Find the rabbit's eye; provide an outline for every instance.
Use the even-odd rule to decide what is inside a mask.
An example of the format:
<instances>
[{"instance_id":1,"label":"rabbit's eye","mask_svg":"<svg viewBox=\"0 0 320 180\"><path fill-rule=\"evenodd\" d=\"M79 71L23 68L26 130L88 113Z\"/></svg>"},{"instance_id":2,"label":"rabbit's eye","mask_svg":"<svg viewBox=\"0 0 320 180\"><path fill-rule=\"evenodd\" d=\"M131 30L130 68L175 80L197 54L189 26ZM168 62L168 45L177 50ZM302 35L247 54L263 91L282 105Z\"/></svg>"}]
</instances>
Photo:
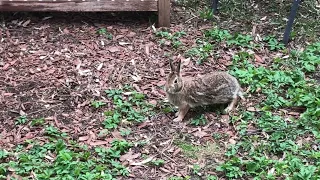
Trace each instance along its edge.
<instances>
[{"instance_id":1,"label":"rabbit's eye","mask_svg":"<svg viewBox=\"0 0 320 180\"><path fill-rule=\"evenodd\" d=\"M177 79L176 80L175 78L174 83L177 83Z\"/></svg>"}]
</instances>

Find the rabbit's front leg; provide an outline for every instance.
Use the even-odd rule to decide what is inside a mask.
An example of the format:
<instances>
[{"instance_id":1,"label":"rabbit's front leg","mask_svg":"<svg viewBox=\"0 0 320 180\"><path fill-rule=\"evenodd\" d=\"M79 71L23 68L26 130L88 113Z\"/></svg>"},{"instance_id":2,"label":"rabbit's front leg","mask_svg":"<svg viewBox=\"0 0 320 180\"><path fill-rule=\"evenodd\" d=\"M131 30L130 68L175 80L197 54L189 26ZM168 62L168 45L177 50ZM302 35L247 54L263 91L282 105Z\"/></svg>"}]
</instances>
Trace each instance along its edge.
<instances>
[{"instance_id":1,"label":"rabbit's front leg","mask_svg":"<svg viewBox=\"0 0 320 180\"><path fill-rule=\"evenodd\" d=\"M231 112L234 108L237 102L238 98L239 97L235 97L225 110L225 114L226 112L227 114Z\"/></svg>"},{"instance_id":2,"label":"rabbit's front leg","mask_svg":"<svg viewBox=\"0 0 320 180\"><path fill-rule=\"evenodd\" d=\"M190 105L182 105L184 106L180 106L179 109L178 113L178 117L173 120L175 122L181 122L187 113L190 107L188 106Z\"/></svg>"}]
</instances>

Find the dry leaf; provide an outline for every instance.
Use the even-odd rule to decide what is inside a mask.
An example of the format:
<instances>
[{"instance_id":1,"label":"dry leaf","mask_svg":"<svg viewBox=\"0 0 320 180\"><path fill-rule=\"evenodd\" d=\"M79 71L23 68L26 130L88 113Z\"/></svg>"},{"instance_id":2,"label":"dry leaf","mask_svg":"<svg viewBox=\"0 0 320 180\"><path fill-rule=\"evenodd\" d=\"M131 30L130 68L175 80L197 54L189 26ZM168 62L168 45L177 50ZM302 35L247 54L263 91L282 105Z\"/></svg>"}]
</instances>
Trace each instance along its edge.
<instances>
[{"instance_id":1,"label":"dry leaf","mask_svg":"<svg viewBox=\"0 0 320 180\"><path fill-rule=\"evenodd\" d=\"M148 44L145 46L145 51L146 55L149 55L150 53L150 48Z\"/></svg>"},{"instance_id":2,"label":"dry leaf","mask_svg":"<svg viewBox=\"0 0 320 180\"><path fill-rule=\"evenodd\" d=\"M123 139L123 138L120 133L121 132L114 130L116 131L111 132L112 136L117 139Z\"/></svg>"},{"instance_id":3,"label":"dry leaf","mask_svg":"<svg viewBox=\"0 0 320 180\"><path fill-rule=\"evenodd\" d=\"M152 156L140 162L135 163L133 162L129 164L131 165L140 166L149 162L152 161L154 157Z\"/></svg>"},{"instance_id":4,"label":"dry leaf","mask_svg":"<svg viewBox=\"0 0 320 180\"><path fill-rule=\"evenodd\" d=\"M229 143L234 145L235 143L236 145L236 141L233 139L229 139Z\"/></svg>"},{"instance_id":5,"label":"dry leaf","mask_svg":"<svg viewBox=\"0 0 320 180\"><path fill-rule=\"evenodd\" d=\"M159 81L157 84L157 86L162 86L166 84L166 81Z\"/></svg>"},{"instance_id":6,"label":"dry leaf","mask_svg":"<svg viewBox=\"0 0 320 180\"><path fill-rule=\"evenodd\" d=\"M88 143L92 146L97 146L102 145L109 144L109 141L97 141L93 142Z\"/></svg>"},{"instance_id":7,"label":"dry leaf","mask_svg":"<svg viewBox=\"0 0 320 180\"><path fill-rule=\"evenodd\" d=\"M201 138L205 136L209 136L208 135L206 132L202 131L196 131L196 132L192 134L195 136Z\"/></svg>"},{"instance_id":8,"label":"dry leaf","mask_svg":"<svg viewBox=\"0 0 320 180\"><path fill-rule=\"evenodd\" d=\"M118 52L120 51L118 47L114 46L107 49L107 50L111 52L111 53Z\"/></svg>"},{"instance_id":9,"label":"dry leaf","mask_svg":"<svg viewBox=\"0 0 320 180\"><path fill-rule=\"evenodd\" d=\"M257 110L253 107L248 107L247 110L251 112L255 112Z\"/></svg>"},{"instance_id":10,"label":"dry leaf","mask_svg":"<svg viewBox=\"0 0 320 180\"><path fill-rule=\"evenodd\" d=\"M260 63L264 63L264 61L261 57L256 54L254 54L255 60Z\"/></svg>"},{"instance_id":11,"label":"dry leaf","mask_svg":"<svg viewBox=\"0 0 320 180\"><path fill-rule=\"evenodd\" d=\"M185 58L187 59L182 58L181 62L182 60L182 66L187 66L190 62L190 58Z\"/></svg>"},{"instance_id":12,"label":"dry leaf","mask_svg":"<svg viewBox=\"0 0 320 180\"><path fill-rule=\"evenodd\" d=\"M126 161L124 160L130 161L137 158L141 156L141 153L132 154L134 153L131 151L129 151L129 152L125 154L120 157L120 161Z\"/></svg>"},{"instance_id":13,"label":"dry leaf","mask_svg":"<svg viewBox=\"0 0 320 180\"><path fill-rule=\"evenodd\" d=\"M28 20L26 21L21 25L24 27L26 27L31 21L32 20Z\"/></svg>"},{"instance_id":14,"label":"dry leaf","mask_svg":"<svg viewBox=\"0 0 320 180\"><path fill-rule=\"evenodd\" d=\"M165 76L165 72L164 69L161 68L160 70L160 74L162 77Z\"/></svg>"},{"instance_id":15,"label":"dry leaf","mask_svg":"<svg viewBox=\"0 0 320 180\"><path fill-rule=\"evenodd\" d=\"M155 105L157 104L157 101L155 100L150 100L149 103Z\"/></svg>"},{"instance_id":16,"label":"dry leaf","mask_svg":"<svg viewBox=\"0 0 320 180\"><path fill-rule=\"evenodd\" d=\"M85 141L89 139L89 136L81 136L83 137L79 137L79 141Z\"/></svg>"},{"instance_id":17,"label":"dry leaf","mask_svg":"<svg viewBox=\"0 0 320 180\"><path fill-rule=\"evenodd\" d=\"M135 36L137 34L134 32L129 32L126 36L131 38Z\"/></svg>"}]
</instances>

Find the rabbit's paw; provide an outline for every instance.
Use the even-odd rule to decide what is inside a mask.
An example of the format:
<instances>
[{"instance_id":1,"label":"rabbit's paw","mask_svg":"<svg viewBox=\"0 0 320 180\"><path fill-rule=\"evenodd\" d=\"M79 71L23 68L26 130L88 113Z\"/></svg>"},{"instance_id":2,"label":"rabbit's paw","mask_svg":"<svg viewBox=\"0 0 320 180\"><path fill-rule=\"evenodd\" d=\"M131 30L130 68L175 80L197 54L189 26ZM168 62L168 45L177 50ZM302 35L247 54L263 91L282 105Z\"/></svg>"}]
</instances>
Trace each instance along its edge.
<instances>
[{"instance_id":1,"label":"rabbit's paw","mask_svg":"<svg viewBox=\"0 0 320 180\"><path fill-rule=\"evenodd\" d=\"M178 117L174 119L173 118L173 122L181 122L182 120L182 118Z\"/></svg>"},{"instance_id":2,"label":"rabbit's paw","mask_svg":"<svg viewBox=\"0 0 320 180\"><path fill-rule=\"evenodd\" d=\"M228 114L234 109L232 107L228 106L229 107L225 108L224 112L227 114Z\"/></svg>"}]
</instances>

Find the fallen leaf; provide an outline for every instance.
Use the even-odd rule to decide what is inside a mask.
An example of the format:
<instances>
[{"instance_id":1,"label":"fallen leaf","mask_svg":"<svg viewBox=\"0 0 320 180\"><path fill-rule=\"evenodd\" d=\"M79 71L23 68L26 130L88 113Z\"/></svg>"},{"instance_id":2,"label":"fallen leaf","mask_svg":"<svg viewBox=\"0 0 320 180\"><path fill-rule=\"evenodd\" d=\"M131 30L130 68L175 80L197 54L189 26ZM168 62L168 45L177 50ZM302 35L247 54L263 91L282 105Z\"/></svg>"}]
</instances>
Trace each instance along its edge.
<instances>
[{"instance_id":1,"label":"fallen leaf","mask_svg":"<svg viewBox=\"0 0 320 180\"><path fill-rule=\"evenodd\" d=\"M301 114L298 112L290 112L287 114L295 116L299 116Z\"/></svg>"},{"instance_id":2,"label":"fallen leaf","mask_svg":"<svg viewBox=\"0 0 320 180\"><path fill-rule=\"evenodd\" d=\"M266 20L267 16L265 16L260 19L262 21Z\"/></svg>"},{"instance_id":3,"label":"fallen leaf","mask_svg":"<svg viewBox=\"0 0 320 180\"><path fill-rule=\"evenodd\" d=\"M118 47L114 46L107 49L107 50L112 53L117 52L119 52L120 51Z\"/></svg>"},{"instance_id":4,"label":"fallen leaf","mask_svg":"<svg viewBox=\"0 0 320 180\"><path fill-rule=\"evenodd\" d=\"M64 34L69 34L69 31L66 27L63 31Z\"/></svg>"},{"instance_id":5,"label":"fallen leaf","mask_svg":"<svg viewBox=\"0 0 320 180\"><path fill-rule=\"evenodd\" d=\"M123 41L119 42L119 46L120 45L122 46L127 45L132 43L125 42L121 42Z\"/></svg>"},{"instance_id":6,"label":"fallen leaf","mask_svg":"<svg viewBox=\"0 0 320 180\"><path fill-rule=\"evenodd\" d=\"M88 143L92 146L97 146L102 145L109 144L109 141L97 141L93 142Z\"/></svg>"},{"instance_id":7,"label":"fallen leaf","mask_svg":"<svg viewBox=\"0 0 320 180\"><path fill-rule=\"evenodd\" d=\"M164 69L161 68L160 70L160 74L162 77L165 76L165 72Z\"/></svg>"},{"instance_id":8,"label":"fallen leaf","mask_svg":"<svg viewBox=\"0 0 320 180\"><path fill-rule=\"evenodd\" d=\"M132 154L134 153L131 151L129 151L129 152L125 154L120 157L120 161L126 161L124 160L130 161L137 158L141 156L141 153Z\"/></svg>"},{"instance_id":9,"label":"fallen leaf","mask_svg":"<svg viewBox=\"0 0 320 180\"><path fill-rule=\"evenodd\" d=\"M248 107L247 110L251 112L255 112L257 110L253 107Z\"/></svg>"},{"instance_id":10,"label":"fallen leaf","mask_svg":"<svg viewBox=\"0 0 320 180\"><path fill-rule=\"evenodd\" d=\"M196 132L192 134L195 136L201 138L205 136L209 136L208 135L206 132L202 131L196 131Z\"/></svg>"},{"instance_id":11,"label":"fallen leaf","mask_svg":"<svg viewBox=\"0 0 320 180\"><path fill-rule=\"evenodd\" d=\"M170 173L172 172L162 167L159 168L159 169L164 172L169 173Z\"/></svg>"},{"instance_id":12,"label":"fallen leaf","mask_svg":"<svg viewBox=\"0 0 320 180\"><path fill-rule=\"evenodd\" d=\"M137 163L133 162L129 164L131 165L140 166L149 162L153 160L154 157L152 156L140 162L135 162Z\"/></svg>"},{"instance_id":13,"label":"fallen leaf","mask_svg":"<svg viewBox=\"0 0 320 180\"><path fill-rule=\"evenodd\" d=\"M254 54L255 60L260 63L264 63L264 61L261 57L256 54Z\"/></svg>"},{"instance_id":14,"label":"fallen leaf","mask_svg":"<svg viewBox=\"0 0 320 180\"><path fill-rule=\"evenodd\" d=\"M85 141L89 139L89 136L81 136L83 137L79 137L79 141Z\"/></svg>"},{"instance_id":15,"label":"fallen leaf","mask_svg":"<svg viewBox=\"0 0 320 180\"><path fill-rule=\"evenodd\" d=\"M142 80L142 79L139 75L133 76L135 75L131 75L132 79L136 82L138 82Z\"/></svg>"},{"instance_id":16,"label":"fallen leaf","mask_svg":"<svg viewBox=\"0 0 320 180\"><path fill-rule=\"evenodd\" d=\"M236 141L233 139L229 139L229 143L234 145L235 143L236 145Z\"/></svg>"},{"instance_id":17,"label":"fallen leaf","mask_svg":"<svg viewBox=\"0 0 320 180\"><path fill-rule=\"evenodd\" d=\"M129 32L126 36L131 38L135 36L137 34L134 32Z\"/></svg>"},{"instance_id":18,"label":"fallen leaf","mask_svg":"<svg viewBox=\"0 0 320 180\"><path fill-rule=\"evenodd\" d=\"M157 101L155 100L150 100L149 103L155 105L157 104Z\"/></svg>"},{"instance_id":19,"label":"fallen leaf","mask_svg":"<svg viewBox=\"0 0 320 180\"><path fill-rule=\"evenodd\" d=\"M10 65L9 63L8 63L4 65L2 69L5 70L7 70Z\"/></svg>"},{"instance_id":20,"label":"fallen leaf","mask_svg":"<svg viewBox=\"0 0 320 180\"><path fill-rule=\"evenodd\" d=\"M15 94L13 93L4 93L3 96L8 96L9 97Z\"/></svg>"},{"instance_id":21,"label":"fallen leaf","mask_svg":"<svg viewBox=\"0 0 320 180\"><path fill-rule=\"evenodd\" d=\"M30 19L26 21L21 25L24 27L25 27L32 21Z\"/></svg>"},{"instance_id":22,"label":"fallen leaf","mask_svg":"<svg viewBox=\"0 0 320 180\"><path fill-rule=\"evenodd\" d=\"M166 81L162 80L161 82L160 80L157 84L157 86L162 86L166 84Z\"/></svg>"},{"instance_id":23,"label":"fallen leaf","mask_svg":"<svg viewBox=\"0 0 320 180\"><path fill-rule=\"evenodd\" d=\"M140 129L150 125L150 122L148 121L146 121L142 123L138 126L138 129Z\"/></svg>"},{"instance_id":24,"label":"fallen leaf","mask_svg":"<svg viewBox=\"0 0 320 180\"><path fill-rule=\"evenodd\" d=\"M173 152L173 157L175 157L180 151L181 153L181 149L179 148L178 148Z\"/></svg>"},{"instance_id":25,"label":"fallen leaf","mask_svg":"<svg viewBox=\"0 0 320 180\"><path fill-rule=\"evenodd\" d=\"M190 58L185 58L187 59L182 58L181 62L182 60L182 66L187 66L190 62Z\"/></svg>"},{"instance_id":26,"label":"fallen leaf","mask_svg":"<svg viewBox=\"0 0 320 180\"><path fill-rule=\"evenodd\" d=\"M145 46L145 51L146 55L149 55L150 53L150 48L148 44Z\"/></svg>"},{"instance_id":27,"label":"fallen leaf","mask_svg":"<svg viewBox=\"0 0 320 180\"><path fill-rule=\"evenodd\" d=\"M120 132L115 130L116 131L111 132L112 136L117 139L125 139L121 136Z\"/></svg>"}]
</instances>

